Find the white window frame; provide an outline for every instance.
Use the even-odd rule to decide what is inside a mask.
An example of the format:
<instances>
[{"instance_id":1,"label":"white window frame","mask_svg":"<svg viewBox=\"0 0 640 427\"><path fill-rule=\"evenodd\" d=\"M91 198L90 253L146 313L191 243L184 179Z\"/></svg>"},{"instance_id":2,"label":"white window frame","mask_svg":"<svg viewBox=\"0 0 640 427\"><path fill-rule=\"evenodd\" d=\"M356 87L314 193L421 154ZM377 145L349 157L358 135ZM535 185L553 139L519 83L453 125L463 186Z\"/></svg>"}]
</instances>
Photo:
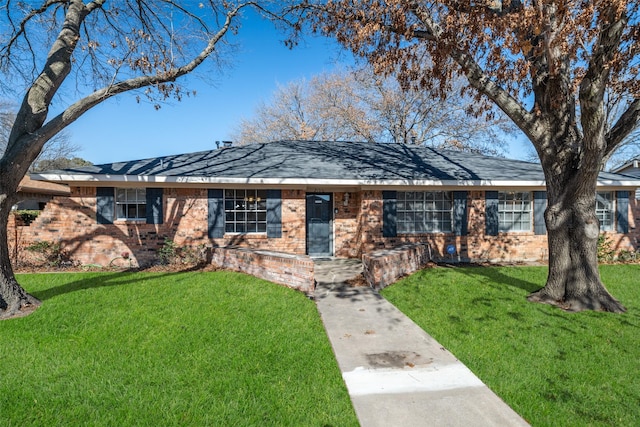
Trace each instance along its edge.
<instances>
[{"instance_id":1,"label":"white window frame","mask_svg":"<svg viewBox=\"0 0 640 427\"><path fill-rule=\"evenodd\" d=\"M398 191L396 201L396 225L398 234L416 234L449 233L453 232L453 193L449 191Z\"/></svg>"},{"instance_id":2,"label":"white window frame","mask_svg":"<svg viewBox=\"0 0 640 427\"><path fill-rule=\"evenodd\" d=\"M115 216L117 220L146 220L147 215L146 196L146 188L115 188L115 205L116 212Z\"/></svg>"},{"instance_id":3,"label":"white window frame","mask_svg":"<svg viewBox=\"0 0 640 427\"><path fill-rule=\"evenodd\" d=\"M616 210L615 201L615 196L613 191L608 192L596 192L596 215L600 223L600 231L614 231Z\"/></svg>"},{"instance_id":4,"label":"white window frame","mask_svg":"<svg viewBox=\"0 0 640 427\"><path fill-rule=\"evenodd\" d=\"M531 192L507 191L500 191L498 194L498 213L499 225L498 230L501 232L528 232L532 231L532 222L533 216Z\"/></svg>"},{"instance_id":5,"label":"white window frame","mask_svg":"<svg viewBox=\"0 0 640 427\"><path fill-rule=\"evenodd\" d=\"M225 189L224 194L225 218L225 234L266 234L267 230L267 191L255 189Z\"/></svg>"}]
</instances>

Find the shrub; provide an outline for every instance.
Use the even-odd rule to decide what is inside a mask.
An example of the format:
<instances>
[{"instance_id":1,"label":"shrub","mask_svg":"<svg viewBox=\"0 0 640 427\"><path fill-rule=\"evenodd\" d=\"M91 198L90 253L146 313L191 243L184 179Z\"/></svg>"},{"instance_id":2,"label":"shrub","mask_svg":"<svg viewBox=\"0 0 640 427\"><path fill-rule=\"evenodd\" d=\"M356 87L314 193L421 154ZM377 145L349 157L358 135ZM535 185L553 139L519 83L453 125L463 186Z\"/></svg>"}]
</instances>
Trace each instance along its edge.
<instances>
[{"instance_id":1,"label":"shrub","mask_svg":"<svg viewBox=\"0 0 640 427\"><path fill-rule=\"evenodd\" d=\"M39 255L43 263L51 267L55 267L70 266L74 264L69 253L62 248L61 244L48 241L41 241L32 244L24 249L35 253Z\"/></svg>"},{"instance_id":2,"label":"shrub","mask_svg":"<svg viewBox=\"0 0 640 427\"><path fill-rule=\"evenodd\" d=\"M608 262L613 261L615 253L612 240L605 234L600 234L598 238L597 249L597 256L599 262Z\"/></svg>"},{"instance_id":3,"label":"shrub","mask_svg":"<svg viewBox=\"0 0 640 427\"><path fill-rule=\"evenodd\" d=\"M18 210L14 212L14 216L15 215L20 218L24 225L28 226L29 225L40 215L41 211L37 210Z\"/></svg>"},{"instance_id":4,"label":"shrub","mask_svg":"<svg viewBox=\"0 0 640 427\"><path fill-rule=\"evenodd\" d=\"M637 252L636 252L632 250L623 250L619 252L617 256L617 260L621 262L635 262L637 259Z\"/></svg>"},{"instance_id":5,"label":"shrub","mask_svg":"<svg viewBox=\"0 0 640 427\"><path fill-rule=\"evenodd\" d=\"M174 241L170 239L165 238L163 245L158 251L158 255L160 264L167 265L175 263L178 257L178 248Z\"/></svg>"},{"instance_id":6,"label":"shrub","mask_svg":"<svg viewBox=\"0 0 640 427\"><path fill-rule=\"evenodd\" d=\"M178 264L184 264L193 265L202 263L206 261L206 249L205 245L199 245L194 248L189 246L179 247L172 239L165 238L163 246L158 251L159 262L163 265Z\"/></svg>"}]
</instances>

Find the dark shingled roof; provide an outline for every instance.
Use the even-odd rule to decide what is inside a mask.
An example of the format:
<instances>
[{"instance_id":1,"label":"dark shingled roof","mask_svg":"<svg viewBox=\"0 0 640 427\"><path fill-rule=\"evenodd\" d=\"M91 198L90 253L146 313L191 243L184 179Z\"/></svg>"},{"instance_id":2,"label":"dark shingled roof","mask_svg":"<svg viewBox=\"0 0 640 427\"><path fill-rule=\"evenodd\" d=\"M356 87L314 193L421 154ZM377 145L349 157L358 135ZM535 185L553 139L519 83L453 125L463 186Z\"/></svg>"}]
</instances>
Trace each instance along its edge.
<instances>
[{"instance_id":1,"label":"dark shingled roof","mask_svg":"<svg viewBox=\"0 0 640 427\"><path fill-rule=\"evenodd\" d=\"M374 182L387 181L427 180L448 181L518 181L541 182L545 180L540 164L455 151L437 150L427 147L396 144L349 142L281 141L264 144L257 144L184 154L45 172L33 177L50 180L56 175L87 175L178 177L240 178L337 180L353 180ZM601 179L618 181L626 177L617 174L601 173Z\"/></svg>"}]
</instances>

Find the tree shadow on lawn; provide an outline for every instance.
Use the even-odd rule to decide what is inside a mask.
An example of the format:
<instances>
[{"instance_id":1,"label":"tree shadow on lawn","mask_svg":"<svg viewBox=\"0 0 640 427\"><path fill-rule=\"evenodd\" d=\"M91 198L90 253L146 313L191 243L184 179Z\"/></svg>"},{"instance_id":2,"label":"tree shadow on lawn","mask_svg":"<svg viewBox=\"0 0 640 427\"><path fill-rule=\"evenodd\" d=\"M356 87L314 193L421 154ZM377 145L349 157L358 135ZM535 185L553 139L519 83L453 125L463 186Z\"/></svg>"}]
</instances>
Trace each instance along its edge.
<instances>
[{"instance_id":1,"label":"tree shadow on lawn","mask_svg":"<svg viewBox=\"0 0 640 427\"><path fill-rule=\"evenodd\" d=\"M152 272L153 276L144 276L138 275L141 271L137 269L127 270L119 272L106 272L86 273L91 275L91 277L87 277L39 291L29 293L41 301L45 301L60 295L83 290L103 287L120 286L131 284L146 280L150 277L157 278L164 278L188 272L197 271L201 270L199 266L194 266L183 270L168 272ZM55 273L59 275L65 273ZM72 274L80 274L78 273L69 273Z\"/></svg>"},{"instance_id":2,"label":"tree shadow on lawn","mask_svg":"<svg viewBox=\"0 0 640 427\"><path fill-rule=\"evenodd\" d=\"M487 266L478 264L465 264L461 265L447 264L439 264L440 267L445 268L451 268L460 273L473 279L478 280L478 276L483 277L489 281L489 284L501 285L505 285L524 290L530 293L538 290L544 286L544 282L536 283L525 280L505 274L500 269L507 267L498 265ZM517 270L518 266L508 267Z\"/></svg>"}]
</instances>

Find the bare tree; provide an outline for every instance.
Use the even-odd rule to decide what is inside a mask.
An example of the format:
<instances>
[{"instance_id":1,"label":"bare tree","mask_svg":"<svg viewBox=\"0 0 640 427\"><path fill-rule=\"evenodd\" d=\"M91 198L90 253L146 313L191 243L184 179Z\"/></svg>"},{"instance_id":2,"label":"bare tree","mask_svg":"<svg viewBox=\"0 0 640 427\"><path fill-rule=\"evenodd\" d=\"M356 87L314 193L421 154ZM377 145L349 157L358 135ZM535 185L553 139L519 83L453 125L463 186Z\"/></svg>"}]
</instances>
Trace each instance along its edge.
<instances>
[{"instance_id":1,"label":"bare tree","mask_svg":"<svg viewBox=\"0 0 640 427\"><path fill-rule=\"evenodd\" d=\"M119 1L43 0L39 2L13 2L6 0L0 6L0 25L4 30L0 47L0 70L3 74L0 87L6 93L16 90L24 95L7 140L7 146L0 161L0 288L0 318L9 317L38 306L40 302L21 288L14 276L9 259L7 243L7 221L11 206L15 203L17 185L46 143L89 110L107 99L122 93L136 91L159 106L161 102L171 97L179 100L186 93L176 81L206 62L224 59L225 38L238 29L241 11L249 6L271 20L279 19L269 7L282 7L279 3L252 1L229 2L212 0L205 2L180 2L169 0L125 0ZM52 101L61 91L71 99L55 117L48 117Z\"/></svg>"},{"instance_id":2,"label":"bare tree","mask_svg":"<svg viewBox=\"0 0 640 427\"><path fill-rule=\"evenodd\" d=\"M514 132L512 122L499 112L491 120L472 114L476 103L472 98L460 94L460 84L444 98L435 97L418 87L401 88L396 79L376 75L368 67L359 70L320 74L308 80L295 81L279 87L268 103L263 102L256 109L255 117L241 120L232 138L241 144L290 139L315 140L343 140L419 144L440 148L449 148L495 154L503 153L505 145L505 137Z\"/></svg>"},{"instance_id":3,"label":"bare tree","mask_svg":"<svg viewBox=\"0 0 640 427\"><path fill-rule=\"evenodd\" d=\"M340 140L373 141L378 129L367 120L366 106L361 104L351 74L325 74L315 76L309 80L294 81L278 87L269 102L263 102L256 108L255 117L241 120L231 138L241 144L282 140Z\"/></svg>"},{"instance_id":4,"label":"bare tree","mask_svg":"<svg viewBox=\"0 0 640 427\"><path fill-rule=\"evenodd\" d=\"M463 2L455 0L366 2L338 0L305 4L309 26L314 30L335 38L347 48L370 63L378 73L395 73L403 87L415 84L446 97L457 76L465 76L469 84L464 92L474 93L487 109L497 106L523 131L535 148L545 173L548 207L545 213L549 245L549 273L545 287L530 295L529 299L573 310L589 309L622 312L626 309L607 291L600 278L597 259L597 243L600 229L595 210L597 180L603 159L613 152L638 125L640 114L640 4L636 1L614 0L609 1L521 0ZM609 124L605 113L606 91L627 97L616 121Z\"/></svg>"},{"instance_id":5,"label":"bare tree","mask_svg":"<svg viewBox=\"0 0 640 427\"><path fill-rule=\"evenodd\" d=\"M71 133L66 129L64 129L49 140L44 145L40 153L30 166L28 172L34 172L57 168L92 164L85 160L78 158L76 154L80 150L79 146L71 141ZM15 112L10 109L10 102L0 102L0 155L3 154L7 146L9 135L15 121Z\"/></svg>"}]
</instances>

